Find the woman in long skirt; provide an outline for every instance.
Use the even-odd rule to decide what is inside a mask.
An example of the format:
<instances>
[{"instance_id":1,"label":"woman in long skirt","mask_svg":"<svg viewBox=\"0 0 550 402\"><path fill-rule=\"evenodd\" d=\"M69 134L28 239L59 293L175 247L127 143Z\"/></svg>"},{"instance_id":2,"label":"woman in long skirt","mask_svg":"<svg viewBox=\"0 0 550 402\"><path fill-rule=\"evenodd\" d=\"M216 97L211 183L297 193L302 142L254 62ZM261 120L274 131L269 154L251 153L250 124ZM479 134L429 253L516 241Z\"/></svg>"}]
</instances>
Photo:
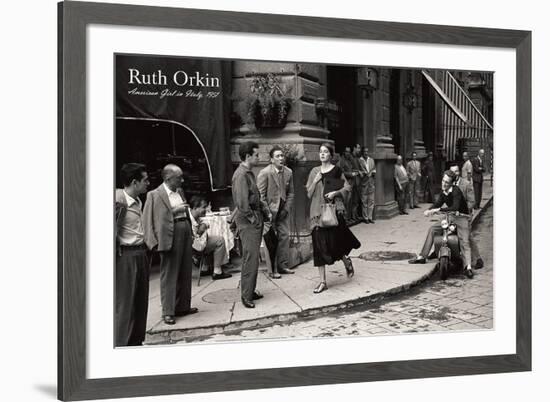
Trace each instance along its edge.
<instances>
[{"instance_id":1,"label":"woman in long skirt","mask_svg":"<svg viewBox=\"0 0 550 402\"><path fill-rule=\"evenodd\" d=\"M351 188L347 182L340 167L333 164L334 149L329 143L323 143L319 149L319 154L321 165L313 168L310 173L306 186L307 194L311 201L310 212L310 224L312 231L312 238L314 265L318 267L320 279L320 283L314 288L314 293L320 293L327 289L326 274L326 265L332 265L335 261L342 260L348 277L352 277L354 273L353 265L348 255L352 249L358 249L361 245L359 241L348 228L345 222L345 209L343 200ZM320 222L322 205L328 203L335 203L339 225L331 227L321 227Z\"/></svg>"}]
</instances>

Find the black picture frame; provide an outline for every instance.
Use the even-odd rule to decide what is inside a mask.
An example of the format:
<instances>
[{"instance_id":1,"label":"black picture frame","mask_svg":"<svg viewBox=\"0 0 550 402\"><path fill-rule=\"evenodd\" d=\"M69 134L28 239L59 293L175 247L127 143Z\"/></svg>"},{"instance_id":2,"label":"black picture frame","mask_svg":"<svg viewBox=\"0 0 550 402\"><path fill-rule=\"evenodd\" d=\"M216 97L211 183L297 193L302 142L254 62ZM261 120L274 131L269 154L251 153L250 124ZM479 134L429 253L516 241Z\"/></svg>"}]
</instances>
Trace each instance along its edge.
<instances>
[{"instance_id":1,"label":"black picture frame","mask_svg":"<svg viewBox=\"0 0 550 402\"><path fill-rule=\"evenodd\" d=\"M143 6L76 2L60 2L58 6L58 298L58 398L62 400L76 400L191 393L404 379L527 371L531 370L532 351L531 332L531 55L531 31L526 31L340 19ZM186 29L389 41L505 48L516 49L517 120L516 133L517 161L516 186L517 217L516 298L516 354L315 366L116 378L86 379L86 301L86 27L90 24L104 24L124 26Z\"/></svg>"}]
</instances>

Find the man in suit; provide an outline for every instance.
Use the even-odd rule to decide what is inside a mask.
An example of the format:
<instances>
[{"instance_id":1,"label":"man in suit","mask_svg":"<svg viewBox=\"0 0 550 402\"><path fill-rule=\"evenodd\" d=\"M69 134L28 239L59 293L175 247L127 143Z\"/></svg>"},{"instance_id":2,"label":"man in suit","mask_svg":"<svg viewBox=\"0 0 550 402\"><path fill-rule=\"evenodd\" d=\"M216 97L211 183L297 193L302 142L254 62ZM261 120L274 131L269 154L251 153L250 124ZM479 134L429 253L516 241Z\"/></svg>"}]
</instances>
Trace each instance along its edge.
<instances>
[{"instance_id":1,"label":"man in suit","mask_svg":"<svg viewBox=\"0 0 550 402\"><path fill-rule=\"evenodd\" d=\"M428 156L423 165L422 170L422 174L424 178L423 194L425 202L433 202L435 199L434 191L435 177L435 170L433 158L433 153L429 151Z\"/></svg>"},{"instance_id":2,"label":"man in suit","mask_svg":"<svg viewBox=\"0 0 550 402\"><path fill-rule=\"evenodd\" d=\"M466 276L470 279L474 277L471 264L470 233L470 225L469 212L466 200L460 189L454 185L455 174L449 170L444 173L442 180L442 191L438 198L431 208L424 212L425 217L429 217L438 212L453 212L453 217L457 227L457 235L459 240L461 256L463 261ZM409 260L409 264L424 264L429 256L434 242L435 236L443 234L443 230L438 222L429 229L422 249L416 258Z\"/></svg>"},{"instance_id":3,"label":"man in suit","mask_svg":"<svg viewBox=\"0 0 550 402\"><path fill-rule=\"evenodd\" d=\"M407 172L409 179L410 209L419 208L417 200L417 193L418 183L420 182L421 174L421 167L420 163L417 159L417 153L413 151L412 155L412 159L407 164Z\"/></svg>"},{"instance_id":4,"label":"man in suit","mask_svg":"<svg viewBox=\"0 0 550 402\"><path fill-rule=\"evenodd\" d=\"M472 160L472 164L473 172L472 176L474 189L475 198L475 202L474 209L479 209L482 195L483 174L485 170L483 158L484 158L484 150L480 149L478 153L477 157Z\"/></svg>"},{"instance_id":5,"label":"man in suit","mask_svg":"<svg viewBox=\"0 0 550 402\"><path fill-rule=\"evenodd\" d=\"M364 147L362 155L359 159L360 166L363 174L361 178L361 193L362 213L363 219L367 224L374 223L373 214L375 203L375 181L376 167L374 159L369 156L369 151L367 147Z\"/></svg>"},{"instance_id":6,"label":"man in suit","mask_svg":"<svg viewBox=\"0 0 550 402\"><path fill-rule=\"evenodd\" d=\"M471 254L472 258L471 262L475 269L480 269L485 265L482 259L476 242L472 235L472 229L471 225L472 221L472 212L475 202L474 190L473 185L471 181L460 176L460 170L458 165L453 165L450 169L455 175L455 180L454 185L460 189L464 196L466 200L470 216L469 222L470 232L469 243L470 241Z\"/></svg>"},{"instance_id":7,"label":"man in suit","mask_svg":"<svg viewBox=\"0 0 550 402\"><path fill-rule=\"evenodd\" d=\"M142 205L139 195L144 194L148 187L149 181L145 165L134 163L123 164L120 172L120 176L124 189L116 189L115 196L116 230L116 261L115 282L116 286L115 303L115 346L141 346L145 337L149 290L149 260L147 254L147 248L144 242L144 233L142 217Z\"/></svg>"},{"instance_id":8,"label":"man in suit","mask_svg":"<svg viewBox=\"0 0 550 402\"><path fill-rule=\"evenodd\" d=\"M359 220L358 209L360 198L360 172L357 160L352 154L351 147L348 146L344 148L343 156L340 159L339 163L344 175L351 187L351 190L346 203L346 220L348 224L354 223Z\"/></svg>"},{"instance_id":9,"label":"man in suit","mask_svg":"<svg viewBox=\"0 0 550 402\"><path fill-rule=\"evenodd\" d=\"M257 179L257 183L261 198L267 205L273 218L272 224L277 234L278 241L277 250L277 266L273 265L271 276L274 278L281 278L280 274L294 274L294 271L290 270L288 266L290 240L289 236L290 232L290 214L293 208L294 194L293 174L292 170L284 165L285 156L283 150L280 146L276 145L269 152L271 163L259 172Z\"/></svg>"},{"instance_id":10,"label":"man in suit","mask_svg":"<svg viewBox=\"0 0 550 402\"><path fill-rule=\"evenodd\" d=\"M403 215L408 213L405 209L406 201L405 203L405 198L408 191L409 180L406 169L403 165L403 160L401 155L397 156L396 164L394 170L394 180L396 200L397 200L399 209L399 213Z\"/></svg>"},{"instance_id":11,"label":"man in suit","mask_svg":"<svg viewBox=\"0 0 550 402\"><path fill-rule=\"evenodd\" d=\"M255 308L254 301L264 297L256 289L259 260L259 251L261 242L264 218L270 221L272 217L267 206L261 199L252 168L259 163L259 145L251 141L245 141L239 147L239 155L242 162L235 171L232 178L232 196L236 210L233 216L233 220L242 243L241 295L242 304L247 308Z\"/></svg>"},{"instance_id":12,"label":"man in suit","mask_svg":"<svg viewBox=\"0 0 550 402\"><path fill-rule=\"evenodd\" d=\"M189 214L189 207L182 189L183 175L182 169L173 164L167 164L162 171L163 184L148 193L144 208L144 218L145 242L150 249L158 251L160 255L160 284L163 321L169 325L175 324L175 317L197 313L197 308L191 308L192 262L192 250L193 234Z\"/></svg>"}]
</instances>

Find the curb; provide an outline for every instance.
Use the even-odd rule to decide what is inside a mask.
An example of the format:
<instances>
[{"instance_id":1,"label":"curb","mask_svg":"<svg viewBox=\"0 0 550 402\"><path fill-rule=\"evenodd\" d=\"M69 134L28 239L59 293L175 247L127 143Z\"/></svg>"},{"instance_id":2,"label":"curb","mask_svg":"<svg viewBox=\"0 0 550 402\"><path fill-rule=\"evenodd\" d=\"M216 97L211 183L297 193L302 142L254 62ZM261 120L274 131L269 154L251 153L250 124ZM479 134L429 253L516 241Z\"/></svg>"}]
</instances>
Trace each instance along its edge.
<instances>
[{"instance_id":1,"label":"curb","mask_svg":"<svg viewBox=\"0 0 550 402\"><path fill-rule=\"evenodd\" d=\"M237 333L241 331L261 328L275 324L285 324L300 319L305 319L320 315L334 313L334 312L377 302L390 296L403 293L423 283L431 277L437 269L435 261L432 268L428 273L413 281L387 290L344 302L326 306L313 308L294 313L284 314L276 314L256 319L247 320L220 325L215 325L179 330L156 330L147 331L147 338L143 345L150 345L171 344L185 340L187 338L194 338L207 337L219 334L226 334ZM491 196L485 204L478 210L472 219L472 227L479 222L480 216L493 202L493 196Z\"/></svg>"},{"instance_id":2,"label":"curb","mask_svg":"<svg viewBox=\"0 0 550 402\"><path fill-rule=\"evenodd\" d=\"M245 330L256 329L275 324L284 324L299 319L305 319L324 314L332 313L337 311L372 303L377 302L387 297L402 293L421 284L431 277L435 271L435 262L432 269L421 277L411 282L384 291L337 304L313 308L294 313L286 314L276 314L256 319L242 321L221 325L217 325L179 330L170 330L148 331L145 345L149 345L170 344L178 342L190 337L206 337L218 334L228 334Z\"/></svg>"}]
</instances>

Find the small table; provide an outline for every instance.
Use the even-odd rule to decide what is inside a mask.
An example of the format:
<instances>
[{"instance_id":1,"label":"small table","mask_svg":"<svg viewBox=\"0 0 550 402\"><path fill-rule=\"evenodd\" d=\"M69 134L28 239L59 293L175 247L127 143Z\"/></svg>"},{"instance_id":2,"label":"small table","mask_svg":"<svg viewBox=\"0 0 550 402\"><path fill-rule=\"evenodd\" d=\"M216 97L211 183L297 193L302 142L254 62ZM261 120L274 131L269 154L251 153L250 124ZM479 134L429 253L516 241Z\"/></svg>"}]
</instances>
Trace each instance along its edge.
<instances>
[{"instance_id":1,"label":"small table","mask_svg":"<svg viewBox=\"0 0 550 402\"><path fill-rule=\"evenodd\" d=\"M234 236L227 221L230 215L225 214L221 216L219 213L215 213L212 215L207 215L201 218L201 221L209 225L207 232L209 235L218 236L222 237L225 243L227 256L228 260L230 251L234 246Z\"/></svg>"}]
</instances>

